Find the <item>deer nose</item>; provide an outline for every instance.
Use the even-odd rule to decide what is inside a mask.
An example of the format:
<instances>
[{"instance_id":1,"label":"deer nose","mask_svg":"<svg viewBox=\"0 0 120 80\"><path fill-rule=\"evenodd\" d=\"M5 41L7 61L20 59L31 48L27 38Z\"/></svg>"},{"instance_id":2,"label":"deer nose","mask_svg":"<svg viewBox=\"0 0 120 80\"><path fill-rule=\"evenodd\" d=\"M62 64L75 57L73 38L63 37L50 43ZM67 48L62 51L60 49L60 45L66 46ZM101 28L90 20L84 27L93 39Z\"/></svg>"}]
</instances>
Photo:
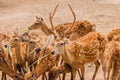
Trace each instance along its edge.
<instances>
[{"instance_id":1,"label":"deer nose","mask_svg":"<svg viewBox=\"0 0 120 80\"><path fill-rule=\"evenodd\" d=\"M5 48L9 47L7 46L9 45L4 45Z\"/></svg>"},{"instance_id":2,"label":"deer nose","mask_svg":"<svg viewBox=\"0 0 120 80\"><path fill-rule=\"evenodd\" d=\"M51 54L54 55L55 53L55 51L52 51Z\"/></svg>"},{"instance_id":3,"label":"deer nose","mask_svg":"<svg viewBox=\"0 0 120 80\"><path fill-rule=\"evenodd\" d=\"M29 28L28 26L28 31L32 30L31 25Z\"/></svg>"},{"instance_id":4,"label":"deer nose","mask_svg":"<svg viewBox=\"0 0 120 80\"><path fill-rule=\"evenodd\" d=\"M39 54L41 50L40 46L39 48L35 49L36 54Z\"/></svg>"}]
</instances>

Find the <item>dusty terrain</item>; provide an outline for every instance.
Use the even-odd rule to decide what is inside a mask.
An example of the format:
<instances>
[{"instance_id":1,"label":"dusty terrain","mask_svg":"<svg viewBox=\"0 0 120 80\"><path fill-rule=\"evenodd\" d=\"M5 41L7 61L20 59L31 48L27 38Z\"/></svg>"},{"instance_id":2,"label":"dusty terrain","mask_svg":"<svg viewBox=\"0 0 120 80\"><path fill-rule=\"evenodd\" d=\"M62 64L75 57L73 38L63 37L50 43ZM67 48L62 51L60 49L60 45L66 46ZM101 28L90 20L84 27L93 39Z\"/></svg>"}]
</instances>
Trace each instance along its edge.
<instances>
[{"instance_id":1,"label":"dusty terrain","mask_svg":"<svg viewBox=\"0 0 120 80\"><path fill-rule=\"evenodd\" d=\"M54 7L58 4L60 5L55 15L53 20L54 24L55 25L67 22L69 22L73 21L73 17L67 5L69 2L73 8L75 13L76 13L77 20L87 20L95 24L96 24L97 30L98 31L103 33L106 34L113 29L120 28L120 0L94 0L96 1L90 0L0 0L0 33L4 32L9 33L7 32L12 33L17 29L20 31L18 32L24 32L25 29L33 23L34 23L35 17L36 16L42 17L47 24L48 25L50 26L49 19L49 14L52 10L53 12ZM87 67L86 74L86 80L91 80L92 75L94 71L94 66L90 67ZM100 68L98 75L97 73L97 79L95 80L103 80L103 73ZM69 77L69 73L68 75L68 79L65 80L70 80ZM75 80L79 80L79 78Z\"/></svg>"}]
</instances>

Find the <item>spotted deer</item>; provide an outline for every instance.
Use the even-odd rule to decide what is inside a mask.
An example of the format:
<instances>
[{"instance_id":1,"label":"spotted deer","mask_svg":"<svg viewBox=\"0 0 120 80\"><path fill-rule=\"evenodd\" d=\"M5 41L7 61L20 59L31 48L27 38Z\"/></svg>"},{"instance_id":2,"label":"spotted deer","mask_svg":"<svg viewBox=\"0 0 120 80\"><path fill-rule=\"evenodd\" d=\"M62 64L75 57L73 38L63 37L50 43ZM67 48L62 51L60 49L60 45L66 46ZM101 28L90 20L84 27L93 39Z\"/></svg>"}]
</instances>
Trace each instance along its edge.
<instances>
[{"instance_id":1,"label":"spotted deer","mask_svg":"<svg viewBox=\"0 0 120 80\"><path fill-rule=\"evenodd\" d=\"M0 46L0 71L1 71L9 76L15 80L20 80L21 79L22 80L23 76L15 71L12 67L10 62L7 56L8 53L6 52L4 48ZM17 78L17 79L14 78L18 77Z\"/></svg>"},{"instance_id":2,"label":"spotted deer","mask_svg":"<svg viewBox=\"0 0 120 80\"><path fill-rule=\"evenodd\" d=\"M70 5L68 5L74 17L74 19L73 23L67 23L63 25L63 23L61 26L61 24L57 26L55 26L55 29L53 26L53 23L52 25L52 29L53 27L54 29L57 33L58 33L61 38L61 39L65 37L70 36L72 33L71 39L70 37L70 41L72 41L77 40L77 39L82 37L90 32L94 32L95 30L95 25L90 23L91 22L85 21L75 21L76 19L75 13L74 12ZM52 20L51 18L50 21L52 23ZM80 73L79 70L78 72Z\"/></svg>"},{"instance_id":3,"label":"spotted deer","mask_svg":"<svg viewBox=\"0 0 120 80\"><path fill-rule=\"evenodd\" d=\"M5 45L10 39L10 37L6 34L0 33L0 46L6 48L6 45ZM12 63L9 57L9 54L6 54L7 53L4 49L4 53L6 53L3 55L10 64ZM6 74L3 72L2 71L2 75L1 80L7 80Z\"/></svg>"},{"instance_id":4,"label":"spotted deer","mask_svg":"<svg viewBox=\"0 0 120 80\"><path fill-rule=\"evenodd\" d=\"M95 32L91 32L89 33L76 41L74 41L70 43L67 42L70 42L66 39L63 39L58 42L56 42L55 47L55 49L56 53L61 54L62 57L65 62L71 65L72 69L72 80L75 80L76 71L79 67L81 70L82 80L84 80L85 68L85 64L89 63L94 62L94 63L96 67L95 72L93 76L92 80L95 80L96 73L98 72L98 67L99 69L100 64L98 60L100 56L101 55L103 55L99 52L101 52L102 45L101 43L103 39L104 41L104 37L99 33Z\"/></svg>"},{"instance_id":5,"label":"spotted deer","mask_svg":"<svg viewBox=\"0 0 120 80\"><path fill-rule=\"evenodd\" d=\"M48 48L46 49L46 55L44 55L45 53L44 53L44 48L42 49L40 53L41 55L38 60L33 63L34 64L37 63L37 65L36 65L35 69L30 72L29 72L25 74L24 80L29 80L32 79L32 77L34 77L34 80L35 80L40 77L42 74L44 74L46 71L49 71L57 62L56 62L57 57L56 57L57 55L55 56L54 51L52 51L52 49ZM43 55L44 55L44 56Z\"/></svg>"},{"instance_id":6,"label":"spotted deer","mask_svg":"<svg viewBox=\"0 0 120 80\"><path fill-rule=\"evenodd\" d=\"M95 31L95 25L86 20L80 21L76 21L76 17L74 12L70 5L69 6L70 9L74 17L74 21L69 23L60 24L54 27L53 24L52 20L55 14L56 10L58 6L59 5L57 5L54 10L53 14L50 13L50 17L49 15L51 26L53 28L50 29L44 21L43 18L40 18L36 16L36 20L35 23L28 27L29 30L33 30L40 29L48 36L52 34L54 34L56 38L56 34L58 38L59 35L59 38L63 38L64 30L66 32L64 36L65 37L66 36L67 37L71 34L73 33L74 36L70 39L73 40L74 40L83 36L90 32Z\"/></svg>"},{"instance_id":7,"label":"spotted deer","mask_svg":"<svg viewBox=\"0 0 120 80\"><path fill-rule=\"evenodd\" d=\"M103 66L104 75L104 79L107 80L119 80L120 78L119 79L120 69L120 42L119 41L115 41L113 40L107 43L104 53L104 57L103 55L104 59Z\"/></svg>"}]
</instances>

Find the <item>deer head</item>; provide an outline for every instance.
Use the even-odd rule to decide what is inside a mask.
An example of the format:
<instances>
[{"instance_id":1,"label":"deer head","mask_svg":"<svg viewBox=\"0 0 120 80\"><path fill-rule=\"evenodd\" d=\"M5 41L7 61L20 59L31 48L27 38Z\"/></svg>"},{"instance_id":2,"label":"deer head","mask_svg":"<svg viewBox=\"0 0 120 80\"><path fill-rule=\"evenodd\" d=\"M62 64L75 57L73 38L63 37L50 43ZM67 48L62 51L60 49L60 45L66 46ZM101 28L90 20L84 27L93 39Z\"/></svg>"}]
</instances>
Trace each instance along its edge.
<instances>
[{"instance_id":1,"label":"deer head","mask_svg":"<svg viewBox=\"0 0 120 80\"><path fill-rule=\"evenodd\" d=\"M29 27L27 28L30 30L40 29L40 27L44 27L43 24L45 24L43 18L41 18L37 16L36 15L36 19L34 24L33 24Z\"/></svg>"},{"instance_id":2,"label":"deer head","mask_svg":"<svg viewBox=\"0 0 120 80\"><path fill-rule=\"evenodd\" d=\"M45 34L49 36L49 35L53 34L55 38L56 39L58 40L64 37L62 36L60 36L56 30L56 29L53 24L52 20L59 5L56 5L55 9L54 10L52 14L50 11L49 20L50 18L51 29L49 29L45 23L42 18L36 17L36 20L34 24L27 28L30 30L41 29ZM72 24L69 29L65 32L65 34L69 32L73 27L75 23L76 17L74 12L71 6L70 5L69 3L68 5L74 17L74 20Z\"/></svg>"},{"instance_id":3,"label":"deer head","mask_svg":"<svg viewBox=\"0 0 120 80\"><path fill-rule=\"evenodd\" d=\"M52 27L52 31L51 28L50 30L43 20L43 18L40 18L36 16L36 20L34 24L33 24L29 27L28 28L29 30L33 30L40 29L47 35L50 36L48 35L55 34L53 30L52 32L53 28L54 30L53 26L52 19L55 13L57 8L59 5L57 5L54 10L53 14L50 13L50 17L49 15L50 19L50 22Z\"/></svg>"},{"instance_id":4,"label":"deer head","mask_svg":"<svg viewBox=\"0 0 120 80\"><path fill-rule=\"evenodd\" d=\"M29 73L26 73L24 79L27 80L32 80L30 79L34 78L34 80L36 79L41 75L51 68L51 65L52 67L55 63L55 57L53 53L54 53L54 52L50 50L51 51L46 51L46 55L42 56L43 57L38 58L37 65L34 70ZM42 50L40 54L44 54L44 50L43 52ZM35 62L36 62L36 61L35 60Z\"/></svg>"}]
</instances>

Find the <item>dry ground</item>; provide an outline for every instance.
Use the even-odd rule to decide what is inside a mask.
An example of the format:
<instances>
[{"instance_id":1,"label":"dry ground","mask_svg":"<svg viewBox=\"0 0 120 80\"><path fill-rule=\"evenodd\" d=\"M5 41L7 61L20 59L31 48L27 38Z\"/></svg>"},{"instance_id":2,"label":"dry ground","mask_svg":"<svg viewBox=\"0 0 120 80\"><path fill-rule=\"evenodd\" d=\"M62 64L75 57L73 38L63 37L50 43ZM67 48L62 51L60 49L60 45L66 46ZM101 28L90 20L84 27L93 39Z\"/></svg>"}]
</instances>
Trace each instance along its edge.
<instances>
[{"instance_id":1,"label":"dry ground","mask_svg":"<svg viewBox=\"0 0 120 80\"><path fill-rule=\"evenodd\" d=\"M69 22L73 21L73 17L71 14L70 10L67 5L69 3L70 3L74 10L76 14L77 20L87 20L96 24L97 30L97 31L101 32L105 34L112 30L113 29L120 28L120 0L94 0L96 1L90 0L0 0L0 32L13 33L17 28L19 31L20 32L24 32L25 29L34 22L35 18L35 16L38 16L44 18L44 20L50 27L49 18L49 14L51 10L52 12L57 3L58 4L60 5L55 15L53 20L54 24L55 25L67 22ZM94 66L89 68L87 66L86 75L86 80L91 80L91 77L94 71ZM103 80L103 74L101 70L100 69L96 80ZM65 80L70 80L68 74L68 79ZM79 78L75 80L79 80Z\"/></svg>"}]
</instances>

